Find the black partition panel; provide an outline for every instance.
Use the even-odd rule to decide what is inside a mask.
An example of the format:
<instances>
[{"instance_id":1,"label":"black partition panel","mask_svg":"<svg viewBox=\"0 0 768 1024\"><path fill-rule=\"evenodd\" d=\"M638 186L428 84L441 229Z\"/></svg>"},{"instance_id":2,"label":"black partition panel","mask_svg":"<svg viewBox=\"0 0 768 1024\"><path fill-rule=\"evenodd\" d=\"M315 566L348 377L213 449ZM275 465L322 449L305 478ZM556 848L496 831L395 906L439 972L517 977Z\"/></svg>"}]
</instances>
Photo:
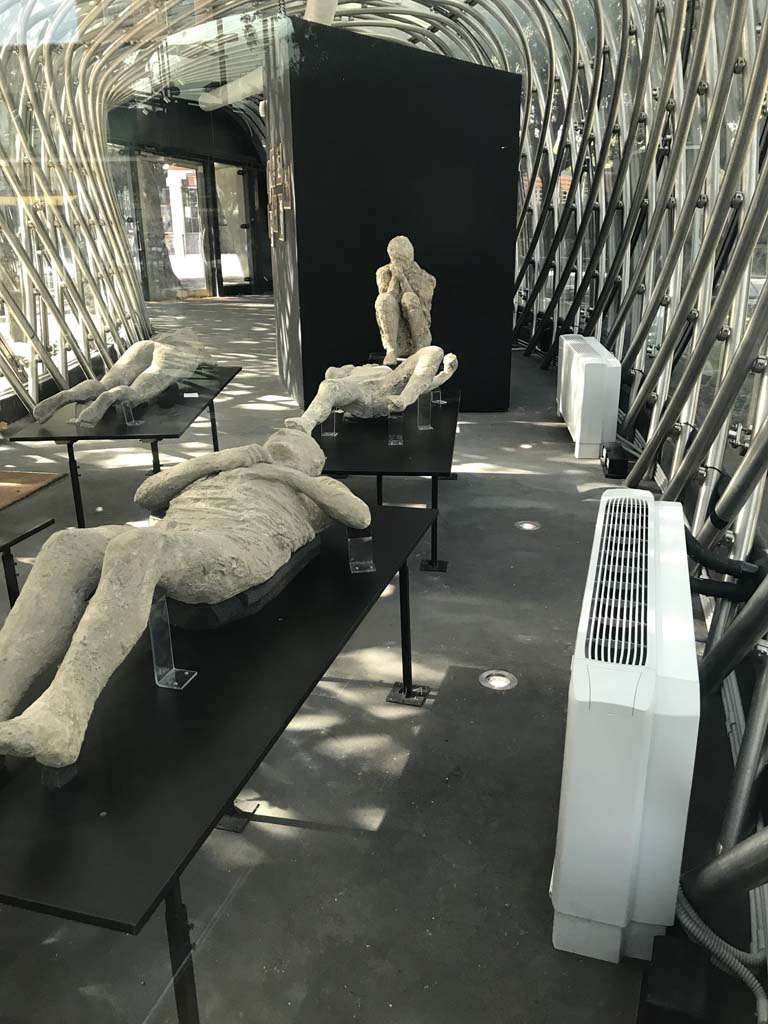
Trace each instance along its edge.
<instances>
[{"instance_id":1,"label":"black partition panel","mask_svg":"<svg viewBox=\"0 0 768 1024\"><path fill-rule=\"evenodd\" d=\"M487 411L508 409L521 77L422 51L414 47L294 19L289 58L275 77L276 92L270 95L271 142L283 145L288 173L293 172L293 194L274 251L281 373L299 401L310 402L327 366L368 361L369 353L382 349L374 314L376 268L387 262L386 243L395 234L407 234L414 243L417 261L437 278L432 325L434 342L459 357L458 383L466 410Z\"/></svg>"}]
</instances>

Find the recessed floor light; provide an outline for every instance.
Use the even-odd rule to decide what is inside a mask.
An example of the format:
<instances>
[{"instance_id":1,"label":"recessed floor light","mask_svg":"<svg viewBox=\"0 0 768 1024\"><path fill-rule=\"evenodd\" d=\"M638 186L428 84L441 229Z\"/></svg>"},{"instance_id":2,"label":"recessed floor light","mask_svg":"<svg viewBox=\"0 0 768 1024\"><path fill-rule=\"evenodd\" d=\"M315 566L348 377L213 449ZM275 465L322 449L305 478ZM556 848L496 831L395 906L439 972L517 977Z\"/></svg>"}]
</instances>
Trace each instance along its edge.
<instances>
[{"instance_id":1,"label":"recessed floor light","mask_svg":"<svg viewBox=\"0 0 768 1024\"><path fill-rule=\"evenodd\" d=\"M524 520L522 521L518 521L514 524L518 529L526 531L535 531L541 528L539 522L533 521Z\"/></svg>"},{"instance_id":2,"label":"recessed floor light","mask_svg":"<svg viewBox=\"0 0 768 1024\"><path fill-rule=\"evenodd\" d=\"M517 677L503 670L489 670L482 673L479 677L479 681L481 685L489 689L499 692L509 690L515 688L518 684Z\"/></svg>"}]
</instances>

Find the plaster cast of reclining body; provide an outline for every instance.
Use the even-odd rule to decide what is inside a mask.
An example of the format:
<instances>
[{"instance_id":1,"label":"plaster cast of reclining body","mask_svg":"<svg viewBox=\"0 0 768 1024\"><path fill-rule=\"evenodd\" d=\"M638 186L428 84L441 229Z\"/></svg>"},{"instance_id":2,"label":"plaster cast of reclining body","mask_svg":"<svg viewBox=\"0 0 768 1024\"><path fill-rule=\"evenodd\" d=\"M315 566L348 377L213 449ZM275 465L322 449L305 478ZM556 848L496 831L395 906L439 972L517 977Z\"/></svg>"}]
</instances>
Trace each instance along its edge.
<instances>
[{"instance_id":1,"label":"plaster cast of reclining body","mask_svg":"<svg viewBox=\"0 0 768 1024\"><path fill-rule=\"evenodd\" d=\"M325 457L316 442L299 431L278 429L262 447L256 444L190 459L147 479L137 490L136 501L152 513L168 509L164 517L151 527L111 526L57 532L43 546L20 596L0 631L0 753L36 758L42 764L60 768L75 763L94 705L107 682L146 629L156 587L162 587L168 596L186 604L216 604L267 580L299 550L334 520L359 529L371 524L368 506L339 481L321 477ZM26 711L10 719L34 680L58 665L52 683Z\"/></svg>"},{"instance_id":2,"label":"plaster cast of reclining body","mask_svg":"<svg viewBox=\"0 0 768 1024\"><path fill-rule=\"evenodd\" d=\"M86 407L74 420L77 424L90 425L97 423L114 404L119 403L134 407L158 396L169 386L187 378L205 359L206 347L192 330L186 328L173 332L159 335L149 340L137 342L125 351L101 379L84 381L66 390L56 393L37 404L33 410L34 419L44 422L63 406L75 402L89 402Z\"/></svg>"}]
</instances>

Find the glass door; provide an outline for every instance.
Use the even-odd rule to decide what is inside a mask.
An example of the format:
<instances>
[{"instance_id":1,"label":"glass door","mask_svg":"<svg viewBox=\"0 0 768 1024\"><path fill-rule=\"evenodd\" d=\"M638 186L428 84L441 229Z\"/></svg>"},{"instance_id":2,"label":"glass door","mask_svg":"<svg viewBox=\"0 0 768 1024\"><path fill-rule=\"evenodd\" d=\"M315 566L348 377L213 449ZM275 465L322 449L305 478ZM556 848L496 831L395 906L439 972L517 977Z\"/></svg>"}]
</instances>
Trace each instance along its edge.
<instances>
[{"instance_id":1,"label":"glass door","mask_svg":"<svg viewBox=\"0 0 768 1024\"><path fill-rule=\"evenodd\" d=\"M203 248L202 205L201 201L202 165L141 152L137 160L137 172L146 268L148 299L176 299L211 295L207 279Z\"/></svg>"},{"instance_id":2,"label":"glass door","mask_svg":"<svg viewBox=\"0 0 768 1024\"><path fill-rule=\"evenodd\" d=\"M252 215L246 189L246 173L244 168L234 165L216 162L214 166L214 172L218 230L218 252L217 269L219 294L240 294L253 292Z\"/></svg>"}]
</instances>

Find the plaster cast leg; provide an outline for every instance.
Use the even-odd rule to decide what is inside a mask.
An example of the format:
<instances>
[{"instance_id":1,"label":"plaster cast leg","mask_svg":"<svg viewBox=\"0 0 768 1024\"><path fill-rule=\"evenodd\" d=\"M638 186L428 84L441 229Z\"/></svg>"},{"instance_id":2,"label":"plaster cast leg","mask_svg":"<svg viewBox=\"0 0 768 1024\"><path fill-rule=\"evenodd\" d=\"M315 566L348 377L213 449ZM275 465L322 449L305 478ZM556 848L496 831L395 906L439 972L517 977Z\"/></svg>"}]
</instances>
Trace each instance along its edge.
<instances>
[{"instance_id":1,"label":"plaster cast leg","mask_svg":"<svg viewBox=\"0 0 768 1024\"><path fill-rule=\"evenodd\" d=\"M34 406L33 415L38 422L45 422L58 410L68 404L75 402L90 401L102 393L104 387L101 381L93 380L85 380L69 389L55 393Z\"/></svg>"},{"instance_id":2,"label":"plaster cast leg","mask_svg":"<svg viewBox=\"0 0 768 1024\"><path fill-rule=\"evenodd\" d=\"M301 416L288 418L284 421L286 427L299 429L310 435L318 424L324 422L335 408L345 403L349 399L348 390L343 381L325 380L320 383L316 396Z\"/></svg>"},{"instance_id":3,"label":"plaster cast leg","mask_svg":"<svg viewBox=\"0 0 768 1024\"><path fill-rule=\"evenodd\" d=\"M396 296L389 291L378 296L375 303L376 318L385 351L384 365L394 365L397 361L397 349L396 345L400 318L400 307Z\"/></svg>"},{"instance_id":4,"label":"plaster cast leg","mask_svg":"<svg viewBox=\"0 0 768 1024\"><path fill-rule=\"evenodd\" d=\"M176 376L166 372L147 370L136 378L133 384L113 387L99 396L96 400L86 407L76 420L78 424L92 425L100 421L109 408L118 403L127 403L133 408L156 397L168 387L179 380Z\"/></svg>"},{"instance_id":5,"label":"plaster cast leg","mask_svg":"<svg viewBox=\"0 0 768 1024\"><path fill-rule=\"evenodd\" d=\"M127 350L104 375L100 380L86 380L73 387L57 393L37 404L32 412L34 417L38 422L43 422L50 418L57 410L70 403L90 401L116 385L130 384L150 365L154 346L153 341L143 341L136 343Z\"/></svg>"},{"instance_id":6,"label":"plaster cast leg","mask_svg":"<svg viewBox=\"0 0 768 1024\"><path fill-rule=\"evenodd\" d=\"M46 541L36 559L33 568L19 597L0 631L0 720L5 720L11 715L34 680L61 660L68 646L88 600L96 589L107 544L128 527L110 526L91 529L58 531Z\"/></svg>"},{"instance_id":7,"label":"plaster cast leg","mask_svg":"<svg viewBox=\"0 0 768 1024\"><path fill-rule=\"evenodd\" d=\"M157 527L148 529L127 528L109 542L105 552L98 586L83 615L52 683L39 699L17 718L0 724L0 752L35 758L44 765L63 767L76 762L95 702L114 671L120 665L146 628L156 585L169 567L165 550L173 547L173 542L166 544L165 530Z\"/></svg>"},{"instance_id":8,"label":"plaster cast leg","mask_svg":"<svg viewBox=\"0 0 768 1024\"><path fill-rule=\"evenodd\" d=\"M430 323L426 315L421 301L416 293L411 291L403 293L401 300L402 308L409 327L414 346L417 349L431 345L432 339Z\"/></svg>"}]
</instances>

